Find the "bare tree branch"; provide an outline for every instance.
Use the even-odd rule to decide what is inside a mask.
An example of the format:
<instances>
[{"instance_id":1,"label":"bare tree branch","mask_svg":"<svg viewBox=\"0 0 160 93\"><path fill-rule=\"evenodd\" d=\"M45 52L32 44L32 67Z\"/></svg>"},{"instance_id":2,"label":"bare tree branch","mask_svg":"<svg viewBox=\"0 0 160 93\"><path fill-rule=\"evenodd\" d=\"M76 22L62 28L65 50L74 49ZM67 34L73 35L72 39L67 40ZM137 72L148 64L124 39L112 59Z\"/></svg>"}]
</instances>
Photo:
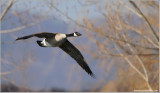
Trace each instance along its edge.
<instances>
[{"instance_id":1,"label":"bare tree branch","mask_svg":"<svg viewBox=\"0 0 160 93\"><path fill-rule=\"evenodd\" d=\"M134 31L140 35L151 44L156 47L158 48L159 46L156 44L149 38L141 34L143 33L140 32L143 32L138 29L126 24L122 23L121 22L122 26L123 26L127 28L132 29L131 31Z\"/></svg>"},{"instance_id":2,"label":"bare tree branch","mask_svg":"<svg viewBox=\"0 0 160 93\"><path fill-rule=\"evenodd\" d=\"M16 0L11 0L6 8L2 13L0 17L0 21L2 21L2 19L3 19L5 15L11 7L15 1Z\"/></svg>"},{"instance_id":3,"label":"bare tree branch","mask_svg":"<svg viewBox=\"0 0 160 93\"><path fill-rule=\"evenodd\" d=\"M133 69L141 76L143 76L141 77L145 80L146 79L142 72L141 72L134 66L130 60L121 53L116 43L115 46L115 47L117 51L118 51L120 55L124 57L124 58Z\"/></svg>"},{"instance_id":4,"label":"bare tree branch","mask_svg":"<svg viewBox=\"0 0 160 93\"><path fill-rule=\"evenodd\" d=\"M141 59L138 55L135 55L135 57L141 65L143 69L145 76L145 78L144 78L146 82L149 89L150 90L152 91L152 89L149 83L149 81L147 71ZM129 44L126 45L129 47L129 48L131 52L135 54L135 49ZM124 35L124 31L122 31L122 35L125 40L127 41L128 39L127 40L125 33ZM122 28L121 23L121 22L119 22L119 24ZM118 50L120 54L120 52L117 47L117 52ZM126 60L128 61L127 58ZM117 18L119 19L119 17ZM121 20L119 20L119 21L120 21ZM132 67L133 67L133 66L132 65ZM135 70L136 70L136 69L135 68Z\"/></svg>"},{"instance_id":5,"label":"bare tree branch","mask_svg":"<svg viewBox=\"0 0 160 93\"><path fill-rule=\"evenodd\" d=\"M159 42L159 38L157 34L156 33L148 20L138 7L133 1L129 1L134 7L141 15L143 17L147 24L150 28L154 37L156 38L157 42Z\"/></svg>"},{"instance_id":6,"label":"bare tree branch","mask_svg":"<svg viewBox=\"0 0 160 93\"><path fill-rule=\"evenodd\" d=\"M142 17L139 13L135 11L127 5L125 4L124 3L122 0L119 0L120 3L124 5L124 7L125 7L129 10L134 13L139 17L142 18Z\"/></svg>"},{"instance_id":7,"label":"bare tree branch","mask_svg":"<svg viewBox=\"0 0 160 93\"><path fill-rule=\"evenodd\" d=\"M89 28L84 25L81 24L74 20L70 17L61 11L56 7L52 4L51 3L51 7L52 7L58 12L70 20L77 25L81 27L89 30L93 30L93 31L104 35L105 37L115 40L126 43L129 43L130 45L139 47L148 49L152 49L156 50L160 48L153 48L145 46L138 45L127 41L116 38L106 34L105 33L94 28Z\"/></svg>"},{"instance_id":8,"label":"bare tree branch","mask_svg":"<svg viewBox=\"0 0 160 93\"><path fill-rule=\"evenodd\" d=\"M49 10L45 13L44 14L39 20L38 20L32 23L28 24L18 27L12 29L6 30L1 30L0 33L4 34L5 33L9 33L13 32L20 31L23 29L33 26L37 24L43 20L44 20L46 16L51 10Z\"/></svg>"},{"instance_id":9,"label":"bare tree branch","mask_svg":"<svg viewBox=\"0 0 160 93\"><path fill-rule=\"evenodd\" d=\"M135 58L137 58L143 69L145 74L145 80L147 83L147 87L148 85L149 90L152 90L151 85L150 87L148 76L147 71L142 61L138 55L135 55ZM130 45L131 44L127 44L130 49L132 52L132 53L136 52L134 50ZM126 41L128 39L126 37L123 33L123 37L125 38Z\"/></svg>"}]
</instances>

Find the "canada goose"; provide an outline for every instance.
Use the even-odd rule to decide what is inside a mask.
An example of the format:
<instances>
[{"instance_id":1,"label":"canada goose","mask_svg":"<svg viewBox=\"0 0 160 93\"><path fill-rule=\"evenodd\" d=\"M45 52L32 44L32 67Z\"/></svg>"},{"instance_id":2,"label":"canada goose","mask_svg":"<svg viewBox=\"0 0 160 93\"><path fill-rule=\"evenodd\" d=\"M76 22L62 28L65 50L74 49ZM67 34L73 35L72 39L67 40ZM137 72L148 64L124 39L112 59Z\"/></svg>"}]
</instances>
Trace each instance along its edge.
<instances>
[{"instance_id":1,"label":"canada goose","mask_svg":"<svg viewBox=\"0 0 160 93\"><path fill-rule=\"evenodd\" d=\"M67 53L74 59L75 59L80 66L90 75L93 77L94 77L94 75L90 69L84 58L79 50L70 43L67 39L69 37L75 37L80 36L82 35L78 32L76 32L69 34L55 33L43 32L39 32L41 33L37 33L29 35L22 37L17 38L16 41L18 40L22 40L27 39L33 37L44 38L43 41L41 41L37 40L37 44L42 47L58 47L60 48Z\"/></svg>"}]
</instances>

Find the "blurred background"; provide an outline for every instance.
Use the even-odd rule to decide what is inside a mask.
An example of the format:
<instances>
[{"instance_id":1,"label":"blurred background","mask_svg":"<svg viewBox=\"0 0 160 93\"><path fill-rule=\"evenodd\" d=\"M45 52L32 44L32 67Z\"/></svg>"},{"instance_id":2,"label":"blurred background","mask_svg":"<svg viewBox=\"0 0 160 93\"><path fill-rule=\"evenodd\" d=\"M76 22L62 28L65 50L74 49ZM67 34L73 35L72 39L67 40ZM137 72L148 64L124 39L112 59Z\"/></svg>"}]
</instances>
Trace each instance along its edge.
<instances>
[{"instance_id":1,"label":"blurred background","mask_svg":"<svg viewBox=\"0 0 160 93\"><path fill-rule=\"evenodd\" d=\"M0 16L1 28L1 80L1 91L5 92L6 91L43 91L47 92L62 91L67 91L72 92L79 91L112 92L129 92L138 91L142 92L145 91L159 91L159 10L159 0L151 0L147 1L143 0L136 0L132 1L126 0L0 0L1 12ZM19 37L32 34L38 32L67 33L80 32L83 36L76 38L69 38L68 40L80 50L94 74L97 75L95 79L91 77L68 55L60 49L48 47L48 48L39 47L35 41L39 38L34 37L27 40L17 41L14 40Z\"/></svg>"}]
</instances>

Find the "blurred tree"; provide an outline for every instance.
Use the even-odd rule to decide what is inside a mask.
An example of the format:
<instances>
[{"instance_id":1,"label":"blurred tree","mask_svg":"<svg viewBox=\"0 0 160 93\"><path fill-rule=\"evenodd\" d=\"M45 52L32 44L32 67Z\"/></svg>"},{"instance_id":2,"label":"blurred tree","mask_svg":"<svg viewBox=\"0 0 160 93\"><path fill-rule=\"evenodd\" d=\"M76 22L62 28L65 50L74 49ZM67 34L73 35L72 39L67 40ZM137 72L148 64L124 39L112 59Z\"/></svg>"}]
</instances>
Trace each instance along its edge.
<instances>
[{"instance_id":1,"label":"blurred tree","mask_svg":"<svg viewBox=\"0 0 160 93\"><path fill-rule=\"evenodd\" d=\"M91 56L89 63L90 65L92 60L98 60L94 64L95 70L99 71L102 75L95 82L90 84L92 87L89 91L119 92L124 92L141 91L139 92L148 91L159 91L159 59L159 20L159 13L158 8L159 10L158 0L150 1L137 1L117 0L113 1L109 0L109 1L90 0L80 1L82 0L77 0L81 7L80 17L77 14L77 18L73 18L68 14L69 8L69 5L66 9L66 13L59 9L60 4L58 0L46 0L45 3L48 6L49 10L37 19L37 17L32 17L34 21L29 24L27 23L20 23L24 25L19 27L7 30L1 30L2 35L5 34L10 34L15 40L16 36L9 33L13 32L20 31L25 28L28 28L35 25L44 20L47 15L54 9L59 15L65 17L67 21L71 22L70 27L68 31L82 31L86 34L84 35L89 39L88 43L83 44L79 43L77 47L90 56ZM22 67L7 61L5 58L1 58L3 62L9 65L14 65L15 70L8 72L1 72L2 79L6 80L5 75L12 73L17 69L21 69ZM14 0L10 0L9 4L6 7L3 11L0 18L2 22L4 16L14 3ZM111 73L115 73L113 79L109 81L107 80L113 68L116 70ZM22 19L20 13L14 13L14 15L19 16L18 18ZM99 17L92 17L94 11ZM105 2L105 6L101 6L102 2ZM72 7L78 10L76 5ZM75 84L81 84L80 81ZM26 63L26 58L23 63ZM67 1L62 1L67 3ZM72 68L70 72L72 73ZM70 79L72 75L70 74ZM18 2L18 0L15 1Z\"/></svg>"}]
</instances>

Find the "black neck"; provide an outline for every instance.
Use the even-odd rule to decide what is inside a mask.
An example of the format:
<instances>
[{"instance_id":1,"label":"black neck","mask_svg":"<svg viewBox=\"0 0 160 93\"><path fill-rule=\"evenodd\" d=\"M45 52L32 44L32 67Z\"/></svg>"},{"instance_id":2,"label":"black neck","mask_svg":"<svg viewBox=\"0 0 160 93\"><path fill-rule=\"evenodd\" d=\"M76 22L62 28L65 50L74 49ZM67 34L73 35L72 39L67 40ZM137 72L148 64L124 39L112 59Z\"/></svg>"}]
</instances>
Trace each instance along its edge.
<instances>
[{"instance_id":1,"label":"black neck","mask_svg":"<svg viewBox=\"0 0 160 93\"><path fill-rule=\"evenodd\" d=\"M67 37L73 37L74 35L74 33L70 34L66 34Z\"/></svg>"}]
</instances>

